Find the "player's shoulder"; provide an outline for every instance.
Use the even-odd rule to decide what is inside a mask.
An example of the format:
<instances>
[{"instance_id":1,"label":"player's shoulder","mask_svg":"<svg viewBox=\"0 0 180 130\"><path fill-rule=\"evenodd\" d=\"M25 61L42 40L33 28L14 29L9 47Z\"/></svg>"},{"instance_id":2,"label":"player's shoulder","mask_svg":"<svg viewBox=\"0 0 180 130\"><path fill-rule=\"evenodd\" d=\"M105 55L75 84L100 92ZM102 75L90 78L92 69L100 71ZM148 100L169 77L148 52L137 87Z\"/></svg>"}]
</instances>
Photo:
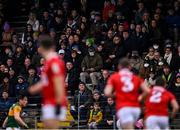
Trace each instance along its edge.
<instances>
[{"instance_id":1,"label":"player's shoulder","mask_svg":"<svg viewBox=\"0 0 180 130\"><path fill-rule=\"evenodd\" d=\"M110 78L116 78L120 77L119 73L117 72L115 72L111 74Z\"/></svg>"}]
</instances>

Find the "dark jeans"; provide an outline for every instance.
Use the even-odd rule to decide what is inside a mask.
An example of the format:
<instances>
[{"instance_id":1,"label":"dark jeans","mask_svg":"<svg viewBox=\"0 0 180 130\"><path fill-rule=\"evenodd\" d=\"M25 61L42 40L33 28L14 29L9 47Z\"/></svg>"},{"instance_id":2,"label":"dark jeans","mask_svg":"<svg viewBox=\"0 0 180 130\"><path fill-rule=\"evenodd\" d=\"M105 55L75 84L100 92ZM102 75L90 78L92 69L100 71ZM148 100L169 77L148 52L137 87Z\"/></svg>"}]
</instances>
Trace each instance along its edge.
<instances>
[{"instance_id":1,"label":"dark jeans","mask_svg":"<svg viewBox=\"0 0 180 130\"><path fill-rule=\"evenodd\" d=\"M79 114L80 120L87 120L87 109L85 108L79 108ZM71 110L70 111L71 114L75 120L78 120L78 111L76 110L77 111Z\"/></svg>"}]
</instances>

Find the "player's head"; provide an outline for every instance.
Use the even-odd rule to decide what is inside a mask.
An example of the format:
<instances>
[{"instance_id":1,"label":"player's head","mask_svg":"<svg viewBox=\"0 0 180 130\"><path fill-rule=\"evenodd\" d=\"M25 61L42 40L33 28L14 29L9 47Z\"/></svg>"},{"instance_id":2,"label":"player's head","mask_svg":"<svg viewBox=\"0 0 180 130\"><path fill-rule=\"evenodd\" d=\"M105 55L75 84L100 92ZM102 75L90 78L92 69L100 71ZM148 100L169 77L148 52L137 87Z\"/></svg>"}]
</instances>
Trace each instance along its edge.
<instances>
[{"instance_id":1,"label":"player's head","mask_svg":"<svg viewBox=\"0 0 180 130\"><path fill-rule=\"evenodd\" d=\"M24 107L27 105L28 101L28 100L27 96L26 96L22 94L18 96L18 101L21 106Z\"/></svg>"},{"instance_id":2,"label":"player's head","mask_svg":"<svg viewBox=\"0 0 180 130\"><path fill-rule=\"evenodd\" d=\"M120 58L118 65L118 69L121 69L126 68L130 69L130 64L128 59L126 58L122 58L121 60Z\"/></svg>"},{"instance_id":3,"label":"player's head","mask_svg":"<svg viewBox=\"0 0 180 130\"><path fill-rule=\"evenodd\" d=\"M94 109L96 110L100 109L100 104L97 102L96 102L92 105L94 105Z\"/></svg>"},{"instance_id":4,"label":"player's head","mask_svg":"<svg viewBox=\"0 0 180 130\"><path fill-rule=\"evenodd\" d=\"M39 41L40 46L39 49L41 50L39 50L41 54L45 54L43 53L46 52L55 48L55 45L53 39L48 35L44 35L40 36L38 41Z\"/></svg>"},{"instance_id":5,"label":"player's head","mask_svg":"<svg viewBox=\"0 0 180 130\"><path fill-rule=\"evenodd\" d=\"M164 79L160 76L156 78L155 84L156 86L160 86L164 87L166 83Z\"/></svg>"}]
</instances>

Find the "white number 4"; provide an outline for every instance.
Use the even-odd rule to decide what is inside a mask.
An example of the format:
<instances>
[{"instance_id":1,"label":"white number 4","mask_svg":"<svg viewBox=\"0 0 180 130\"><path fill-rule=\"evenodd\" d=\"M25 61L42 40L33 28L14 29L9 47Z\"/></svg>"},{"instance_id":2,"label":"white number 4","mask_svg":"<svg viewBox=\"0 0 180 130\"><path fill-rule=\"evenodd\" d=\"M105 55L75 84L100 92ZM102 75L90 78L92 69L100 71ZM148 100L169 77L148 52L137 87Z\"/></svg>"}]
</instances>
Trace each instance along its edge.
<instances>
[{"instance_id":1,"label":"white number 4","mask_svg":"<svg viewBox=\"0 0 180 130\"><path fill-rule=\"evenodd\" d=\"M130 77L124 76L120 78L122 79L121 80L124 84L123 88L122 86L122 91L127 92L129 92L133 90L134 88L134 86L132 82Z\"/></svg>"},{"instance_id":2,"label":"white number 4","mask_svg":"<svg viewBox=\"0 0 180 130\"><path fill-rule=\"evenodd\" d=\"M150 102L155 103L160 103L161 101L161 99L162 93L158 91L154 91L153 90L152 95L150 98Z\"/></svg>"}]
</instances>

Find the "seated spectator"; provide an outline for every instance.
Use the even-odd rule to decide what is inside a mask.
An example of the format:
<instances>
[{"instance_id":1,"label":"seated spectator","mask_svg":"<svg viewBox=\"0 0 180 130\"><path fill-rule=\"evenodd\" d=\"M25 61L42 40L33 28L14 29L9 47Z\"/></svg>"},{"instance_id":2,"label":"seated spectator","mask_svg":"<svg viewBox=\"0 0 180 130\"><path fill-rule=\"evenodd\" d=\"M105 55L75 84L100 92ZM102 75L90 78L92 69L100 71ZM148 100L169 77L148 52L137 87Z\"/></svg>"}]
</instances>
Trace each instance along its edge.
<instances>
[{"instance_id":1,"label":"seated spectator","mask_svg":"<svg viewBox=\"0 0 180 130\"><path fill-rule=\"evenodd\" d=\"M105 107L103 121L104 121L103 125L106 125L102 127L104 128L111 129L113 129L113 123L116 123L114 121L115 117L114 119L116 112L115 107L115 103L113 98L111 97L110 96L107 100L107 105Z\"/></svg>"},{"instance_id":2,"label":"seated spectator","mask_svg":"<svg viewBox=\"0 0 180 130\"><path fill-rule=\"evenodd\" d=\"M8 111L8 110L12 105L12 104L16 101L10 98L9 99L9 95L7 91L3 91L2 96L0 99L0 110L6 112L4 111Z\"/></svg>"},{"instance_id":3,"label":"seated spectator","mask_svg":"<svg viewBox=\"0 0 180 130\"><path fill-rule=\"evenodd\" d=\"M15 87L15 95L18 96L20 92L20 91L25 90L28 88L28 84L25 80L25 78L21 75L19 75L17 79L18 79L18 82L16 86Z\"/></svg>"},{"instance_id":4,"label":"seated spectator","mask_svg":"<svg viewBox=\"0 0 180 130\"><path fill-rule=\"evenodd\" d=\"M12 42L12 32L10 26L8 22L5 22L4 26L3 30L4 28L4 32L2 34L2 40L3 44L1 45L6 46L11 46Z\"/></svg>"},{"instance_id":5,"label":"seated spectator","mask_svg":"<svg viewBox=\"0 0 180 130\"><path fill-rule=\"evenodd\" d=\"M90 112L88 123L88 127L91 129L97 129L97 128L99 124L102 120L103 119L103 115L100 108L99 103L95 102L93 106L93 108Z\"/></svg>"},{"instance_id":6,"label":"seated spectator","mask_svg":"<svg viewBox=\"0 0 180 130\"><path fill-rule=\"evenodd\" d=\"M103 96L104 93L104 89L106 85L107 81L108 77L109 79L110 74L108 70L104 70L102 71L102 75L101 79L98 80L98 84L96 88Z\"/></svg>"},{"instance_id":7,"label":"seated spectator","mask_svg":"<svg viewBox=\"0 0 180 130\"><path fill-rule=\"evenodd\" d=\"M68 90L72 91L71 92L72 97L73 96L75 92L78 88L79 80L79 74L76 68L75 69L72 63L73 62L68 61L66 64L67 73L66 78L66 84L68 88Z\"/></svg>"},{"instance_id":8,"label":"seated spectator","mask_svg":"<svg viewBox=\"0 0 180 130\"><path fill-rule=\"evenodd\" d=\"M2 97L0 99L0 116L1 114L0 119L0 124L2 124L4 120L7 116L7 113L9 109L15 101L13 99L9 98L9 96L8 92L4 91L2 94Z\"/></svg>"},{"instance_id":9,"label":"seated spectator","mask_svg":"<svg viewBox=\"0 0 180 130\"><path fill-rule=\"evenodd\" d=\"M28 74L27 81L29 85L30 86L36 83L40 80L39 76L37 75L35 67L31 66L29 66L28 70Z\"/></svg>"},{"instance_id":10,"label":"seated spectator","mask_svg":"<svg viewBox=\"0 0 180 130\"><path fill-rule=\"evenodd\" d=\"M104 107L106 104L105 98L102 96L101 97L101 93L97 90L94 90L93 92L93 96L92 101L91 108L93 108L93 104L94 102L98 102L101 109L104 110Z\"/></svg>"},{"instance_id":11,"label":"seated spectator","mask_svg":"<svg viewBox=\"0 0 180 130\"><path fill-rule=\"evenodd\" d=\"M173 85L168 88L168 90L172 92L176 97L178 99L180 99L180 72L176 74L176 77L174 82ZM179 102L180 104L180 101Z\"/></svg>"},{"instance_id":12,"label":"seated spectator","mask_svg":"<svg viewBox=\"0 0 180 130\"><path fill-rule=\"evenodd\" d=\"M39 22L36 18L36 15L32 13L30 13L29 17L29 21L28 19L27 24L30 24L32 27L33 31L38 31L39 27Z\"/></svg>"},{"instance_id":13,"label":"seated spectator","mask_svg":"<svg viewBox=\"0 0 180 130\"><path fill-rule=\"evenodd\" d=\"M85 56L81 64L81 67L83 72L80 73L80 77L81 81L87 83L87 78L91 77L90 78L93 86L96 86L98 82L98 78L100 77L100 70L102 69L103 65L102 58L98 55L100 54L95 53L95 49L92 47L91 46L88 50L89 54Z\"/></svg>"},{"instance_id":14,"label":"seated spectator","mask_svg":"<svg viewBox=\"0 0 180 130\"><path fill-rule=\"evenodd\" d=\"M14 86L13 85L15 84L11 84L10 80L9 79L9 74L7 74L9 73L5 74L3 80L1 85L0 83L0 93L1 95L4 91L8 92L9 96L14 96L14 92L15 94L14 90Z\"/></svg>"},{"instance_id":15,"label":"seated spectator","mask_svg":"<svg viewBox=\"0 0 180 130\"><path fill-rule=\"evenodd\" d=\"M86 88L85 83L81 82L79 84L79 90L76 91L74 97L73 103L72 103L70 112L74 119L77 120L78 118L78 110L79 108L79 112L80 120L87 120L87 111L90 105L91 97L91 92Z\"/></svg>"},{"instance_id":16,"label":"seated spectator","mask_svg":"<svg viewBox=\"0 0 180 130\"><path fill-rule=\"evenodd\" d=\"M165 64L163 68L163 72L162 76L163 78L166 82L166 87L168 88L172 86L173 86L173 81L174 83L175 77L174 72L172 72L169 66L170 65Z\"/></svg>"}]
</instances>

